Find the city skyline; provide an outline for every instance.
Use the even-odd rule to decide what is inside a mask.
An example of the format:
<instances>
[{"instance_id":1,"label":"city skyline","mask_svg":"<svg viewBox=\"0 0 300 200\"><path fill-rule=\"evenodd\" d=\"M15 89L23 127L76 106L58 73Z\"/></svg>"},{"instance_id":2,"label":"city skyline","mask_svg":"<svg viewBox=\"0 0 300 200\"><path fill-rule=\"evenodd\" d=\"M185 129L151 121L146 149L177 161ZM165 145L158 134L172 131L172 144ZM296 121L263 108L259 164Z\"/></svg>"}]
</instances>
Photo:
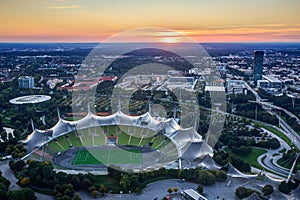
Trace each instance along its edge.
<instances>
[{"instance_id":1,"label":"city skyline","mask_svg":"<svg viewBox=\"0 0 300 200\"><path fill-rule=\"evenodd\" d=\"M0 19L1 25L0 42L100 42L113 35L126 30L144 27L161 27L171 29L184 34L199 42L300 42L300 27L298 10L300 2L295 0L285 1L275 0L251 1L239 1L235 0L223 1L219 0L211 1L191 1L167 0L162 2L158 1L139 1L135 0L115 1L111 2L105 1L51 0L43 1L32 0L24 2L16 0L12 1L5 0L0 2ZM175 36L166 34L159 37L155 37L154 41L166 43L182 42Z\"/></svg>"}]
</instances>

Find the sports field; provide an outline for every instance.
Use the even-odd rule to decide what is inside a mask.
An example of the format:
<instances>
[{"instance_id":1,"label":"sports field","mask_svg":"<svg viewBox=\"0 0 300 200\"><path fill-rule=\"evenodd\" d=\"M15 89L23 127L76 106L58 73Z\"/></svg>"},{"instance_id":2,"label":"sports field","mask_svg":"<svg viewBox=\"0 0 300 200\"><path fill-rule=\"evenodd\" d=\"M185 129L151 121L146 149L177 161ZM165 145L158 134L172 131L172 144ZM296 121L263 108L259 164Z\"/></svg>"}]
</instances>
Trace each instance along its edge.
<instances>
[{"instance_id":1,"label":"sports field","mask_svg":"<svg viewBox=\"0 0 300 200\"><path fill-rule=\"evenodd\" d=\"M90 149L92 150L78 150L72 162L73 165L92 165L103 164L108 165L129 164L143 164L143 162L142 153L140 149L125 150L121 149L104 149L100 150L94 149Z\"/></svg>"}]
</instances>

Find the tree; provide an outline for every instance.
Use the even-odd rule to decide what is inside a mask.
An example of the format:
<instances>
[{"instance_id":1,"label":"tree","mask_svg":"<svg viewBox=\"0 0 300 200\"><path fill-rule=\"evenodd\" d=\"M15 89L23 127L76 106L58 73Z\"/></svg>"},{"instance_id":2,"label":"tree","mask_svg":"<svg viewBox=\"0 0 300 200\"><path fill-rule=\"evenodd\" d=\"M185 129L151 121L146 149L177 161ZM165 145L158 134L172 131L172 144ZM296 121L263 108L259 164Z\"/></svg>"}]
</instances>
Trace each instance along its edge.
<instances>
[{"instance_id":1,"label":"tree","mask_svg":"<svg viewBox=\"0 0 300 200\"><path fill-rule=\"evenodd\" d=\"M122 177L119 184L125 189L127 189L136 190L134 189L140 186L140 183L138 179L138 176L133 174L129 174L122 176Z\"/></svg>"},{"instance_id":2,"label":"tree","mask_svg":"<svg viewBox=\"0 0 300 200\"><path fill-rule=\"evenodd\" d=\"M168 188L167 191L170 195L173 191L173 189L172 188Z\"/></svg>"},{"instance_id":3,"label":"tree","mask_svg":"<svg viewBox=\"0 0 300 200\"><path fill-rule=\"evenodd\" d=\"M83 189L87 189L92 186L93 183L89 180L91 179L85 178L82 180L81 188Z\"/></svg>"},{"instance_id":4,"label":"tree","mask_svg":"<svg viewBox=\"0 0 300 200\"><path fill-rule=\"evenodd\" d=\"M54 188L53 193L56 198L56 199L61 200L65 200L72 199L74 195L73 185L71 184L66 184L62 185L57 184Z\"/></svg>"},{"instance_id":5,"label":"tree","mask_svg":"<svg viewBox=\"0 0 300 200\"><path fill-rule=\"evenodd\" d=\"M9 166L11 170L14 170L14 164L15 164L14 160L10 160L9 162ZM1 143L0 142L0 144L1 144Z\"/></svg>"},{"instance_id":6,"label":"tree","mask_svg":"<svg viewBox=\"0 0 300 200\"><path fill-rule=\"evenodd\" d=\"M227 175L225 171L221 170L219 170L216 175L216 181L226 181L227 179Z\"/></svg>"},{"instance_id":7,"label":"tree","mask_svg":"<svg viewBox=\"0 0 300 200\"><path fill-rule=\"evenodd\" d=\"M251 147L247 147L242 145L243 146L232 148L232 152L238 155L245 156L247 156L251 153L252 149Z\"/></svg>"},{"instance_id":8,"label":"tree","mask_svg":"<svg viewBox=\"0 0 300 200\"><path fill-rule=\"evenodd\" d=\"M19 190L9 191L8 196L9 198L7 199L14 200L36 200L37 198L34 193L32 189L28 188L23 188L25 189Z\"/></svg>"},{"instance_id":9,"label":"tree","mask_svg":"<svg viewBox=\"0 0 300 200\"><path fill-rule=\"evenodd\" d=\"M274 191L273 186L271 185L265 185L262 190L262 193L265 195L269 195L273 193Z\"/></svg>"},{"instance_id":10,"label":"tree","mask_svg":"<svg viewBox=\"0 0 300 200\"><path fill-rule=\"evenodd\" d=\"M22 187L26 187L30 185L30 178L24 177L20 179L19 182L20 186Z\"/></svg>"},{"instance_id":11,"label":"tree","mask_svg":"<svg viewBox=\"0 0 300 200\"><path fill-rule=\"evenodd\" d=\"M174 187L173 190L176 194L177 193L179 189L177 188L179 187Z\"/></svg>"},{"instance_id":12,"label":"tree","mask_svg":"<svg viewBox=\"0 0 300 200\"><path fill-rule=\"evenodd\" d=\"M243 187L238 187L235 192L235 195L240 198L242 199L248 197L247 192L247 188Z\"/></svg>"},{"instance_id":13,"label":"tree","mask_svg":"<svg viewBox=\"0 0 300 200\"><path fill-rule=\"evenodd\" d=\"M203 187L200 185L198 185L197 190L200 194L203 193Z\"/></svg>"},{"instance_id":14,"label":"tree","mask_svg":"<svg viewBox=\"0 0 300 200\"><path fill-rule=\"evenodd\" d=\"M103 195L105 195L103 194L107 192L107 189L102 183L99 188L99 192Z\"/></svg>"},{"instance_id":15,"label":"tree","mask_svg":"<svg viewBox=\"0 0 300 200\"><path fill-rule=\"evenodd\" d=\"M10 185L11 184L9 180L2 176L0 176L0 183L3 183L5 186L7 190L8 190L8 189ZM2 173L2 172L1 171L1 173Z\"/></svg>"},{"instance_id":16,"label":"tree","mask_svg":"<svg viewBox=\"0 0 300 200\"><path fill-rule=\"evenodd\" d=\"M43 178L50 179L52 176L52 167L48 165L44 165L43 167L42 165L42 172Z\"/></svg>"},{"instance_id":17,"label":"tree","mask_svg":"<svg viewBox=\"0 0 300 200\"><path fill-rule=\"evenodd\" d=\"M7 189L4 183L0 183L0 199L6 199Z\"/></svg>"},{"instance_id":18,"label":"tree","mask_svg":"<svg viewBox=\"0 0 300 200\"><path fill-rule=\"evenodd\" d=\"M37 198L35 195L33 190L29 188L25 188L21 190L22 194L22 196L23 196L25 200L36 200Z\"/></svg>"},{"instance_id":19,"label":"tree","mask_svg":"<svg viewBox=\"0 0 300 200\"><path fill-rule=\"evenodd\" d=\"M249 164L243 161L239 158L236 157L232 155L230 156L230 160L232 164L232 165L242 172L250 172L251 170L251 168Z\"/></svg>"},{"instance_id":20,"label":"tree","mask_svg":"<svg viewBox=\"0 0 300 200\"><path fill-rule=\"evenodd\" d=\"M11 145L8 145L5 151L6 154L11 154L12 150L10 146Z\"/></svg>"},{"instance_id":21,"label":"tree","mask_svg":"<svg viewBox=\"0 0 300 200\"><path fill-rule=\"evenodd\" d=\"M97 190L95 186L92 186L88 188L88 191L92 193L92 192Z\"/></svg>"},{"instance_id":22,"label":"tree","mask_svg":"<svg viewBox=\"0 0 300 200\"><path fill-rule=\"evenodd\" d=\"M289 187L287 182L286 181L282 181L279 185L278 190L283 193L285 194L289 194L291 191L291 189Z\"/></svg>"},{"instance_id":23,"label":"tree","mask_svg":"<svg viewBox=\"0 0 300 200\"><path fill-rule=\"evenodd\" d=\"M235 195L240 198L242 199L247 197L254 193L258 193L258 194L260 193L255 190L251 190L253 189L246 188L242 186L241 186L237 188L235 192Z\"/></svg>"},{"instance_id":24,"label":"tree","mask_svg":"<svg viewBox=\"0 0 300 200\"><path fill-rule=\"evenodd\" d=\"M25 165L26 167L26 163L22 160L18 160L18 161L13 164L12 163L11 169L13 170L20 171Z\"/></svg>"},{"instance_id":25,"label":"tree","mask_svg":"<svg viewBox=\"0 0 300 200\"><path fill-rule=\"evenodd\" d=\"M215 177L216 181L226 181L227 179L227 175L225 171L221 170L211 170L208 172L211 172Z\"/></svg>"},{"instance_id":26,"label":"tree","mask_svg":"<svg viewBox=\"0 0 300 200\"><path fill-rule=\"evenodd\" d=\"M138 193L139 192L141 191L140 187L136 187L134 191Z\"/></svg>"},{"instance_id":27,"label":"tree","mask_svg":"<svg viewBox=\"0 0 300 200\"><path fill-rule=\"evenodd\" d=\"M99 194L99 192L97 191L92 191L92 193L91 193L94 198L97 198Z\"/></svg>"},{"instance_id":28,"label":"tree","mask_svg":"<svg viewBox=\"0 0 300 200\"><path fill-rule=\"evenodd\" d=\"M198 179L198 183L202 185L211 185L215 183L215 176L210 172L205 170L201 170L199 173Z\"/></svg>"},{"instance_id":29,"label":"tree","mask_svg":"<svg viewBox=\"0 0 300 200\"><path fill-rule=\"evenodd\" d=\"M272 138L269 142L269 145L271 149L276 149L280 147L280 143L279 142L276 138Z\"/></svg>"},{"instance_id":30,"label":"tree","mask_svg":"<svg viewBox=\"0 0 300 200\"><path fill-rule=\"evenodd\" d=\"M64 195L71 197L72 197L74 192L72 192L74 191L68 188L64 191Z\"/></svg>"},{"instance_id":31,"label":"tree","mask_svg":"<svg viewBox=\"0 0 300 200\"><path fill-rule=\"evenodd\" d=\"M80 183L81 183L79 178L77 177L79 176L73 175L70 181L71 183L74 187L75 189L76 187L76 189L80 187Z\"/></svg>"},{"instance_id":32,"label":"tree","mask_svg":"<svg viewBox=\"0 0 300 200\"><path fill-rule=\"evenodd\" d=\"M55 199L60 200L72 200L72 198L66 195L58 198Z\"/></svg>"},{"instance_id":33,"label":"tree","mask_svg":"<svg viewBox=\"0 0 300 200\"><path fill-rule=\"evenodd\" d=\"M73 199L74 200L81 200L81 199L78 193L76 193Z\"/></svg>"},{"instance_id":34,"label":"tree","mask_svg":"<svg viewBox=\"0 0 300 200\"><path fill-rule=\"evenodd\" d=\"M292 190L296 189L299 185L299 181L295 179L294 181L289 181L288 183L288 187Z\"/></svg>"},{"instance_id":35,"label":"tree","mask_svg":"<svg viewBox=\"0 0 300 200\"><path fill-rule=\"evenodd\" d=\"M124 175L121 179L119 184L125 189L129 189L130 185L129 175L128 177L128 175Z\"/></svg>"},{"instance_id":36,"label":"tree","mask_svg":"<svg viewBox=\"0 0 300 200\"><path fill-rule=\"evenodd\" d=\"M221 155L216 155L215 157L214 155L214 160L218 163L222 163L223 161L223 159Z\"/></svg>"}]
</instances>

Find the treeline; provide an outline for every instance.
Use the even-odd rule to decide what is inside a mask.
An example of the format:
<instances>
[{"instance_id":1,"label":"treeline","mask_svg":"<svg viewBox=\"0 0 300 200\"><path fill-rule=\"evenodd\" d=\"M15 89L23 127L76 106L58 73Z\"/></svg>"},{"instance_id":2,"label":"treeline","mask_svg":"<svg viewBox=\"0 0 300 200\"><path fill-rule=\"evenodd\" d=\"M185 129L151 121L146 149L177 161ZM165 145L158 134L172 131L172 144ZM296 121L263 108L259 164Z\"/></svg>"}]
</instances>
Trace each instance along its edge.
<instances>
[{"instance_id":1,"label":"treeline","mask_svg":"<svg viewBox=\"0 0 300 200\"><path fill-rule=\"evenodd\" d=\"M24 188L20 190L12 190L14 191L9 190L10 182L9 180L2 176L2 171L0 171L0 199L3 200L35 200L37 199L32 189L28 188Z\"/></svg>"},{"instance_id":2,"label":"treeline","mask_svg":"<svg viewBox=\"0 0 300 200\"><path fill-rule=\"evenodd\" d=\"M264 110L261 106L254 103L248 102L251 101L255 101L255 97L251 93L246 95L242 94L232 95L230 97L229 108L233 104L235 109L234 110L234 114L235 114L248 118L255 119L256 117L256 107L257 109L257 120L271 124L276 125L278 125L279 122L276 116L271 115Z\"/></svg>"},{"instance_id":3,"label":"treeline","mask_svg":"<svg viewBox=\"0 0 300 200\"><path fill-rule=\"evenodd\" d=\"M299 185L299 180L295 180L295 179L292 181L288 181L290 182L283 181L279 184L278 189L281 192L285 194L290 194L291 191L296 189Z\"/></svg>"},{"instance_id":4,"label":"treeline","mask_svg":"<svg viewBox=\"0 0 300 200\"><path fill-rule=\"evenodd\" d=\"M268 99L274 103L274 105L284 108L288 110L293 113L300 118L300 99L295 98L294 107L293 106L292 98L285 95L281 96L273 96L269 94L263 90L259 90L259 92L260 96L264 99ZM294 91L292 92L296 92L298 91Z\"/></svg>"},{"instance_id":5,"label":"treeline","mask_svg":"<svg viewBox=\"0 0 300 200\"><path fill-rule=\"evenodd\" d=\"M268 184L262 188L261 192L248 188L241 186L236 189L235 194L235 195L241 199L242 199L246 198L250 196L254 193L256 193L259 198L264 199L266 198L263 196L271 195L274 191L274 189L272 185Z\"/></svg>"},{"instance_id":6,"label":"treeline","mask_svg":"<svg viewBox=\"0 0 300 200\"><path fill-rule=\"evenodd\" d=\"M251 171L251 166L247 163L243 161L239 158L231 154L227 153L222 150L215 152L213 157L216 162L220 165L223 166L227 164L228 163L230 163L236 168L240 171L246 173Z\"/></svg>"},{"instance_id":7,"label":"treeline","mask_svg":"<svg viewBox=\"0 0 300 200\"><path fill-rule=\"evenodd\" d=\"M20 158L26 155L26 150L23 145L24 144L19 143L18 140L20 133L17 129L13 133L15 137L14 139L11 134L7 134L5 130L4 132L3 125L3 120L1 116L0 117L0 137L2 141L1 143L0 141L0 158L8 155L12 155L13 158Z\"/></svg>"},{"instance_id":8,"label":"treeline","mask_svg":"<svg viewBox=\"0 0 300 200\"><path fill-rule=\"evenodd\" d=\"M256 105L253 103L247 103L243 104L238 104L234 113L236 114L247 118L256 119L260 121L274 125L278 125L279 122L276 116L270 114L264 110L262 108L260 105L257 105L257 119L256 116Z\"/></svg>"},{"instance_id":9,"label":"treeline","mask_svg":"<svg viewBox=\"0 0 300 200\"><path fill-rule=\"evenodd\" d=\"M2 142L0 142L0 153L1 157L7 156L8 155L12 155L13 158L20 158L26 155L26 150L24 147L24 145L19 142L18 142L17 138L13 138L10 133L9 136L9 138L7 138L7 133L3 131L0 136L2 140Z\"/></svg>"},{"instance_id":10,"label":"treeline","mask_svg":"<svg viewBox=\"0 0 300 200\"><path fill-rule=\"evenodd\" d=\"M265 136L263 134L259 129L255 128L251 130L244 128L234 130L232 129L225 129L219 140L221 144L221 146L227 146L232 150L237 152L242 156L246 156L252 152L248 149L245 148L249 146L264 148L269 149L276 149L280 147L280 145L279 141L275 138L268 138ZM262 138L258 141L257 141L253 138L249 138L251 137L260 137Z\"/></svg>"},{"instance_id":11,"label":"treeline","mask_svg":"<svg viewBox=\"0 0 300 200\"><path fill-rule=\"evenodd\" d=\"M160 168L159 170L142 173L137 174L127 173L122 172L112 168L109 168L109 175L116 180L118 180L124 191L133 191L138 192L141 188L144 188L147 184L156 179L166 179L175 178L184 179L190 182L198 183L203 186L211 185L218 181L223 181L227 180L227 175L225 171L221 170L202 170L201 168L181 169L170 169Z\"/></svg>"},{"instance_id":12,"label":"treeline","mask_svg":"<svg viewBox=\"0 0 300 200\"><path fill-rule=\"evenodd\" d=\"M203 170L199 168L191 169L170 169L160 168L159 170L142 173L126 173L113 168L108 168L109 175L104 176L89 174L81 174L73 175L60 172L55 172L50 162L41 162L30 160L28 160L26 164L22 159L16 162L12 161L10 163L10 168L17 174L18 184L22 187L33 187L49 189L53 191L53 195L58 199L67 199L80 198L74 191L79 189L89 191L92 196L96 197L101 194L103 195L108 192L113 193L118 193L122 191L125 193L134 192L138 192L148 184L155 181L165 179L177 178L200 184L202 186L211 185L219 181L225 181L227 178L227 173L223 170Z\"/></svg>"},{"instance_id":13,"label":"treeline","mask_svg":"<svg viewBox=\"0 0 300 200\"><path fill-rule=\"evenodd\" d=\"M71 105L62 104L66 97L70 97L68 91L57 91L55 88L53 91L56 95L52 95L52 99L48 101L41 103L33 105L14 105L9 103L9 100L13 98L25 95L43 94L47 94L51 91L45 87L41 90L25 89L19 89L17 84L17 79L11 83L7 86L2 88L0 91L0 100L1 102L0 109L6 112L4 116L10 119L5 121L5 126L8 126L14 128L16 132L16 136L21 136L19 135L28 129L31 131L31 126L30 122L31 118L39 129L44 129L52 127L57 121L57 117L56 108L59 107L64 112L69 112L71 109ZM47 125L45 126L40 119L41 115L45 115Z\"/></svg>"},{"instance_id":14,"label":"treeline","mask_svg":"<svg viewBox=\"0 0 300 200\"><path fill-rule=\"evenodd\" d=\"M286 120L286 121L294 130L298 132L299 135L300 131L300 125L297 121L296 118L291 117L284 112L282 110L281 115L282 116L284 116ZM299 107L300 109L300 106Z\"/></svg>"},{"instance_id":15,"label":"treeline","mask_svg":"<svg viewBox=\"0 0 300 200\"><path fill-rule=\"evenodd\" d=\"M186 71L189 69L194 67L193 65L181 57L173 53L162 50L149 48L147 49L141 49L135 50L126 54L130 56L122 57L117 59L113 62L110 65L104 72L105 75L113 75L122 77L122 76L130 70L137 66L139 66L145 64L154 63L166 65L174 69L175 70ZM156 73L161 74L165 72L163 68L162 71L157 71L158 69L156 68ZM160 56L164 58L159 60L155 59L156 56Z\"/></svg>"}]
</instances>

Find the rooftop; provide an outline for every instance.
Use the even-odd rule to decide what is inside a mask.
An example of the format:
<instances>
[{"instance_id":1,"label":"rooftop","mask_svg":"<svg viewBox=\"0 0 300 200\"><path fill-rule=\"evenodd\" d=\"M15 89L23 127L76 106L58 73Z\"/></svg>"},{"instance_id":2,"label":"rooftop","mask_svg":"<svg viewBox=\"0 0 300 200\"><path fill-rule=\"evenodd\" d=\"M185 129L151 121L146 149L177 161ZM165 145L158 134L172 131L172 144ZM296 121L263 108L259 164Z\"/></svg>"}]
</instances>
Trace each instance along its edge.
<instances>
[{"instance_id":1,"label":"rooftop","mask_svg":"<svg viewBox=\"0 0 300 200\"><path fill-rule=\"evenodd\" d=\"M278 79L272 76L267 76L263 75L263 78L269 81L270 82L276 82L280 83L283 82Z\"/></svg>"}]
</instances>

